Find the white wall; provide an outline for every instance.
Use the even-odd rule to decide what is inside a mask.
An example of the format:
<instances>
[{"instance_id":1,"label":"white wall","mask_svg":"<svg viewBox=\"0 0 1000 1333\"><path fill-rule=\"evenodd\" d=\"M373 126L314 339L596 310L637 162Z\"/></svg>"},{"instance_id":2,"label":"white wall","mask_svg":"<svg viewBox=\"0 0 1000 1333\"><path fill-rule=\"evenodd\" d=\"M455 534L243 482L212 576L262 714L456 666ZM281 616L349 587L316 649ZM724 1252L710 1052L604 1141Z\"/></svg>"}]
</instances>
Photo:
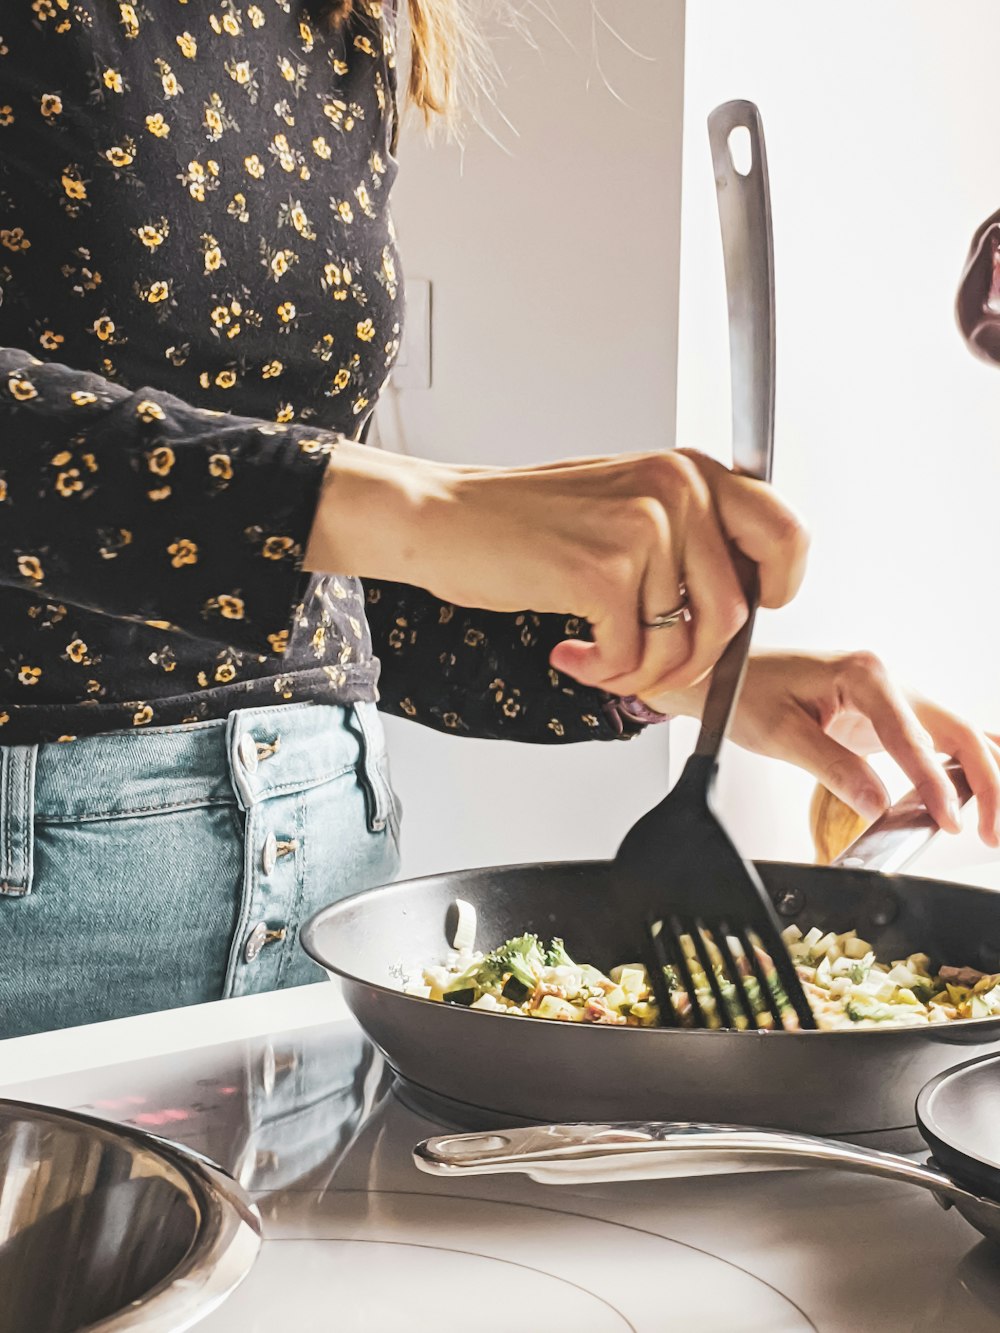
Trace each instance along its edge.
<instances>
[{"instance_id":1,"label":"white wall","mask_svg":"<svg viewBox=\"0 0 1000 1333\"><path fill-rule=\"evenodd\" d=\"M771 175L777 276L778 380L775 480L807 517L815 540L806 585L792 608L761 617L759 641L829 648L871 647L922 689L998 729L1000 710L996 676L995 574L1000 565L1000 372L975 363L956 334L951 308L971 232L1000 202L995 123L996 51L1000 46L1000 7L992 0L837 0L836 5L784 0L698 0L688 6L678 439L725 455L729 439L728 369L723 278L714 190L704 120L714 104L737 96L755 100L763 113ZM741 845L752 854L809 857L807 777L735 751L725 759L724 801ZM936 848L921 869L953 854Z\"/></svg>"},{"instance_id":2,"label":"white wall","mask_svg":"<svg viewBox=\"0 0 1000 1333\"><path fill-rule=\"evenodd\" d=\"M506 155L483 135L471 132L463 155L449 146L428 147L414 129L403 140L395 211L406 272L433 282L433 383L430 390L398 390L379 410L385 443L428 457L516 464L568 455L673 445L674 433L684 15L682 0L618 0L604 7L617 29L648 60L629 53L598 23L599 58L623 105L602 82L593 54L590 4L556 0L550 5L563 37L536 15L533 28L539 51L509 35L498 48L507 79L500 103L519 133ZM440 736L408 722L387 719L394 775L406 809L404 873L526 859L610 854L624 830L667 788L666 737L661 733L627 745L515 746Z\"/></svg>"}]
</instances>

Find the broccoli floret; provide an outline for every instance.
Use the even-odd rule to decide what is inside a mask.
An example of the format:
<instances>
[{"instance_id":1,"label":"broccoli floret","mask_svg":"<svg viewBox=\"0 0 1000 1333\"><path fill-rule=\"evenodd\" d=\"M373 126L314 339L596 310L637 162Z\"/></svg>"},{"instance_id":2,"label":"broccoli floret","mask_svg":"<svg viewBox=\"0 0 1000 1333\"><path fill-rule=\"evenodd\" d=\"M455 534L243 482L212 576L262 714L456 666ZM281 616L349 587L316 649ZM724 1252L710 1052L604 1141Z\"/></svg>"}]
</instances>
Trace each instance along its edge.
<instances>
[{"instance_id":1,"label":"broccoli floret","mask_svg":"<svg viewBox=\"0 0 1000 1333\"><path fill-rule=\"evenodd\" d=\"M526 934L508 941L495 952L499 962L503 965L505 971L509 972L528 988L534 989L540 974L547 962L538 937L533 934Z\"/></svg>"},{"instance_id":2,"label":"broccoli floret","mask_svg":"<svg viewBox=\"0 0 1000 1333\"><path fill-rule=\"evenodd\" d=\"M545 962L547 966L554 967L559 966L572 967L577 966L566 951L563 939L559 937L554 937L545 953Z\"/></svg>"}]
</instances>

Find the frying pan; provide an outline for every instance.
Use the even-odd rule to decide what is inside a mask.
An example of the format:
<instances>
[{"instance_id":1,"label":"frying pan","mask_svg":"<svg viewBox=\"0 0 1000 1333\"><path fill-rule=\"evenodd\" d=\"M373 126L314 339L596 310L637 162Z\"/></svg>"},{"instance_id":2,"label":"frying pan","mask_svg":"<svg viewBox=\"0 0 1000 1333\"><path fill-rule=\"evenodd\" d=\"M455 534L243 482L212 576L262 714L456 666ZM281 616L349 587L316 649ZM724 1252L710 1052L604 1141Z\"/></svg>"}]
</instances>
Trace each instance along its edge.
<instances>
[{"instance_id":1,"label":"frying pan","mask_svg":"<svg viewBox=\"0 0 1000 1333\"><path fill-rule=\"evenodd\" d=\"M916 1103L917 1123L926 1145L932 1149L932 1161L925 1164L892 1154L813 1137L738 1126L689 1124L570 1124L461 1136L439 1136L424 1141L414 1149L414 1161L425 1172L454 1179L477 1175L519 1171L543 1183L581 1183L602 1180L645 1179L738 1170L763 1170L822 1167L882 1176L930 1190L944 1207L954 1206L982 1234L1000 1246L1000 1056L979 1058L938 1076L921 1090Z\"/></svg>"},{"instance_id":2,"label":"frying pan","mask_svg":"<svg viewBox=\"0 0 1000 1333\"><path fill-rule=\"evenodd\" d=\"M400 990L402 975L444 958L452 942L456 898L472 903L478 916L477 948L489 949L525 931L565 937L570 955L604 969L630 961L634 923L623 922L618 937L588 905L615 890L615 861L532 864L434 875L370 891L323 909L304 926L301 939L309 955L341 983L347 1005L402 1081L402 1096L443 1122L470 1128L577 1120L734 1122L843 1138L904 1150L920 1146L913 1119L914 1098L927 1081L968 1057L1000 1049L1000 1017L917 1027L798 1032L630 1028L517 1019L410 996ZM934 962L1000 972L1000 894L897 873L937 830L913 792L828 866L760 861L756 866L781 918L800 926L840 932L855 928L884 959L926 951Z\"/></svg>"}]
</instances>

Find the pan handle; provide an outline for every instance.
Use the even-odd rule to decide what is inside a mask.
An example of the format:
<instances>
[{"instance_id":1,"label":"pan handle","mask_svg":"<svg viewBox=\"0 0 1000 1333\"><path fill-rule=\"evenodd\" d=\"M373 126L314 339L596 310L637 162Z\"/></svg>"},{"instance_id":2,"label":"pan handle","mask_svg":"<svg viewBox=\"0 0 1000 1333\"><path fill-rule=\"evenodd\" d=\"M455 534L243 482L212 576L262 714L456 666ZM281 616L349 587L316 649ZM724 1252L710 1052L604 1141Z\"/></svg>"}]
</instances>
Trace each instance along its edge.
<instances>
[{"instance_id":1,"label":"pan handle","mask_svg":"<svg viewBox=\"0 0 1000 1333\"><path fill-rule=\"evenodd\" d=\"M975 1200L989 1208L997 1206L966 1191L938 1169L898 1155L806 1135L748 1127L691 1123L646 1122L613 1124L553 1124L480 1133L436 1136L419 1143L413 1151L414 1162L424 1172L454 1179L483 1174L520 1173L546 1185L685 1177L719 1173L828 1168L881 1177L918 1186L933 1193L944 1206Z\"/></svg>"},{"instance_id":2,"label":"pan handle","mask_svg":"<svg viewBox=\"0 0 1000 1333\"><path fill-rule=\"evenodd\" d=\"M939 827L924 805L916 791L911 791L874 823L831 862L831 866L849 869L862 869L890 873L900 870L916 857L939 832ZM960 807L968 802L973 794L959 763L951 762L944 767L955 787Z\"/></svg>"}]
</instances>

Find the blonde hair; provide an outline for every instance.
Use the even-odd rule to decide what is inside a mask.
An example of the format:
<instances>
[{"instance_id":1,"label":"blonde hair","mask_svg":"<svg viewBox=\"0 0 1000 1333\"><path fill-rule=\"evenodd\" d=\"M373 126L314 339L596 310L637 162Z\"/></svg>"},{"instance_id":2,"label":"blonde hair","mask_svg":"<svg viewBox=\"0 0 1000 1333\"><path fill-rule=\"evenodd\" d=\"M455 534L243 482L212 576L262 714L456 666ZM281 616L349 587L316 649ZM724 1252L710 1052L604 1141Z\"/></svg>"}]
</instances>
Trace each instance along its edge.
<instances>
[{"instance_id":1,"label":"blonde hair","mask_svg":"<svg viewBox=\"0 0 1000 1333\"><path fill-rule=\"evenodd\" d=\"M409 51L408 92L410 102L420 111L428 122L435 116L451 119L459 102L458 87L464 73L482 64L483 45L481 36L466 11L462 0L406 0L408 15ZM335 26L345 23L357 9L364 7L363 0L327 0L326 11Z\"/></svg>"}]
</instances>

